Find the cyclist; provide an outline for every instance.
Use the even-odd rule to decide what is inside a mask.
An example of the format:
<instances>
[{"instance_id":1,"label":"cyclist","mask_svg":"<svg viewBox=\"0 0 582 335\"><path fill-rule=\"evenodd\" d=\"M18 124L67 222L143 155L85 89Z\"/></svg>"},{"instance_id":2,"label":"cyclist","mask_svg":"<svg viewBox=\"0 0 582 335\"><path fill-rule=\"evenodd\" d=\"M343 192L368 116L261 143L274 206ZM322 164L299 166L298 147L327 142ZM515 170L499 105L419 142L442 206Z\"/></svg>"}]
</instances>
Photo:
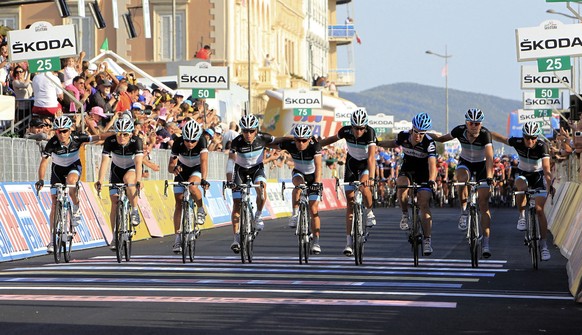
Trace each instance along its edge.
<instances>
[{"instance_id":1,"label":"cyclist","mask_svg":"<svg viewBox=\"0 0 582 335\"><path fill-rule=\"evenodd\" d=\"M42 152L42 156L38 171L38 181L34 184L38 192L44 185L44 178L49 161L52 158L51 174L50 183L53 185L57 183L68 185L76 184L79 180L82 171L82 167L79 155L79 150L82 144L86 142L98 141L105 135L97 136L93 136L84 134L72 133L73 122L68 116L62 116L56 118L53 123L53 128L56 133L47 143ZM81 222L81 213L79 209L79 201L76 189L71 188L69 193L73 203L72 211L73 215L72 222L75 227ZM55 213L56 203L56 188L51 188L51 198L52 202L51 213ZM47 245L47 252L51 254L54 250L53 241ZM51 215L50 220L50 226L51 232L53 231L55 218Z\"/></svg>"},{"instance_id":2,"label":"cyclist","mask_svg":"<svg viewBox=\"0 0 582 335\"><path fill-rule=\"evenodd\" d=\"M476 175L476 181L481 183L486 181L488 185L480 185L478 189L479 208L481 216L481 221L483 228L483 241L482 254L484 258L489 258L491 254L489 241L490 237L490 229L491 217L488 203L490 195L490 187L493 182L493 149L491 135L490 131L481 125L484 119L484 114L480 109L470 108L465 114L465 124L456 127L448 134L435 138L435 141L442 142L446 142L457 138L461 145L461 149L460 158L455 173L455 177L457 181L462 183L468 181L474 172ZM462 213L459 220L458 228L466 231L468 218L467 205L468 191L466 186L460 186L458 190Z\"/></svg>"},{"instance_id":3,"label":"cyclist","mask_svg":"<svg viewBox=\"0 0 582 335\"><path fill-rule=\"evenodd\" d=\"M257 209L255 215L255 227L258 232L264 229L264 223L261 216L266 197L266 176L264 170L263 160L265 147L271 144L278 144L274 137L267 133L259 132L259 121L257 117L251 114L247 114L240 119L239 123L242 133L235 138L232 142L227 165L231 165L234 161L234 174L230 177L227 170L227 181L232 182L236 185L245 184L248 176L252 179L253 183L261 183L262 193L258 188L256 200ZM239 226L241 195L240 188L234 188L232 193L233 201L233 207L231 218L234 236L234 240L231 246L231 250L235 253L240 253L240 244L238 230Z\"/></svg>"},{"instance_id":4,"label":"cyclist","mask_svg":"<svg viewBox=\"0 0 582 335\"><path fill-rule=\"evenodd\" d=\"M502 196L503 196L504 183L506 174L505 167L505 166L499 157L495 157L494 160L494 189L498 189L499 193L494 195L500 197L501 202L503 200Z\"/></svg>"},{"instance_id":5,"label":"cyclist","mask_svg":"<svg viewBox=\"0 0 582 335\"><path fill-rule=\"evenodd\" d=\"M423 254L427 256L431 255L433 251L431 240L432 217L429 205L431 196L431 192L435 193L437 172L436 159L436 146L434 140L426 132L432 127L432 121L429 115L423 112L413 117L411 131L401 131L397 136L395 140L381 141L378 145L389 147L401 146L404 156L397 181L397 186L407 186L412 182L423 185L419 190L417 199L423 226ZM408 201L408 189L400 188L398 191L398 198L401 205L402 213L402 217L400 223L400 230L409 230Z\"/></svg>"},{"instance_id":6,"label":"cyclist","mask_svg":"<svg viewBox=\"0 0 582 335\"><path fill-rule=\"evenodd\" d=\"M107 169L111 162L110 173L110 183L114 184L121 183L132 185L127 188L127 195L132 208L130 215L132 225L136 226L140 224L137 193L141 186L143 155L143 141L137 136L133 135L134 125L133 121L129 118L124 116L118 119L114 124L116 134L106 138L103 146L102 157L98 175L98 180L94 185L99 192L104 182L105 176ZM112 187L110 190L111 208L110 219L112 230L114 230L116 212L117 208L118 189ZM110 248L115 251L115 244L112 244Z\"/></svg>"},{"instance_id":7,"label":"cyclist","mask_svg":"<svg viewBox=\"0 0 582 335\"><path fill-rule=\"evenodd\" d=\"M314 238L311 250L315 254L321 253L321 249L319 241L320 235L320 219L318 211L319 202L321 195L322 162L321 145L312 135L312 129L308 125L302 124L297 124L292 131L293 139L286 138L277 146L282 150L286 150L291 156L295 164L292 174L292 181L295 186L305 183L308 187L309 205L309 209L312 220L312 229ZM298 219L298 209L301 190L294 188L292 198L293 211L289 223L289 228L296 228Z\"/></svg>"},{"instance_id":8,"label":"cyclist","mask_svg":"<svg viewBox=\"0 0 582 335\"><path fill-rule=\"evenodd\" d=\"M493 139L513 147L519 156L519 163L516 173L515 186L518 191L525 191L529 188L539 190L546 190L546 192L535 194L536 210L540 228L540 240L541 260L548 261L551 257L547 243L547 219L544 212L544 206L548 192L550 192L552 176L550 166L549 144L538 138L542 133L542 129L539 123L530 121L524 124L522 128L523 137L512 137L508 138L495 132L492 132ZM525 199L525 195L516 195L516 202L518 206L519 214L519 218L517 224L517 229L523 232L526 228L525 210L526 204Z\"/></svg>"},{"instance_id":9,"label":"cyclist","mask_svg":"<svg viewBox=\"0 0 582 335\"><path fill-rule=\"evenodd\" d=\"M345 139L347 143L347 155L345 165L344 182L351 182L359 180L363 185L362 193L366 210L366 226L373 227L376 223L375 216L372 210L372 195L370 187L373 186L376 160L375 156L377 139L374 129L368 125L369 119L366 110L362 109L357 109L350 115L351 126L345 126L340 129L337 134L326 138L321 141L322 147L336 142L341 139ZM353 254L352 244L351 227L353 208L350 204L354 202L354 187L346 185L344 189L348 205L346 211L346 223L347 243L343 253L349 257Z\"/></svg>"},{"instance_id":10,"label":"cyclist","mask_svg":"<svg viewBox=\"0 0 582 335\"><path fill-rule=\"evenodd\" d=\"M209 188L209 183L206 181L208 169L208 154L207 143L205 137L200 135L204 132L202 125L193 120L185 124L182 130L182 136L175 139L171 149L171 153L168 166L168 172L175 175L174 182L190 182L199 183L205 188ZM180 231L181 225L182 203L184 197L185 187L180 185L174 185L175 209L173 218L175 231L175 242L173 248L174 253L181 253L181 236ZM202 194L198 186L192 184L188 189L196 203L198 209L195 224L202 225L204 224L206 214L203 205Z\"/></svg>"},{"instance_id":11,"label":"cyclist","mask_svg":"<svg viewBox=\"0 0 582 335\"><path fill-rule=\"evenodd\" d=\"M445 205L448 201L448 164L441 155L437 159L437 180L436 178L437 185L437 189L442 188L443 203L444 201Z\"/></svg>"}]
</instances>

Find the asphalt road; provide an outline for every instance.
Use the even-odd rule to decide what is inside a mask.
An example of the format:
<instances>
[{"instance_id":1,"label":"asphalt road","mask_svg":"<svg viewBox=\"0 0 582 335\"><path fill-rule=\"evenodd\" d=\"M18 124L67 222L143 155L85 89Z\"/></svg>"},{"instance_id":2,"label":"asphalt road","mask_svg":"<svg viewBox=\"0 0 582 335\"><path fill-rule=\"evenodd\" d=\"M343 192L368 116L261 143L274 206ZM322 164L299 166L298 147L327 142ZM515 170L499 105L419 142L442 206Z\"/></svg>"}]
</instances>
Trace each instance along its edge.
<instances>
[{"instance_id":1,"label":"asphalt road","mask_svg":"<svg viewBox=\"0 0 582 335\"><path fill-rule=\"evenodd\" d=\"M364 265L355 266L353 259L341 255L345 244L344 211L322 212L322 255L312 256L308 265L298 264L296 240L293 230L286 228L287 219L267 221L265 230L255 241L255 258L252 264L241 264L240 257L228 249L232 238L231 226L204 231L197 245L197 257L194 263L182 264L181 258L171 253L173 237L134 242L132 261L118 264L107 247L74 252L72 263L55 265L50 255L0 264L0 334L225 334L509 334L582 334L582 305L575 303L569 293L565 260L556 248L552 249L552 259L533 271L522 233L515 230L516 211L512 209L493 209L492 258L481 261L478 269L471 268L467 241L457 227L458 209L434 209L433 256L421 258L419 267L413 267L411 249L405 234L398 229L399 209L376 209L378 225L373 229L365 250Z\"/></svg>"}]
</instances>

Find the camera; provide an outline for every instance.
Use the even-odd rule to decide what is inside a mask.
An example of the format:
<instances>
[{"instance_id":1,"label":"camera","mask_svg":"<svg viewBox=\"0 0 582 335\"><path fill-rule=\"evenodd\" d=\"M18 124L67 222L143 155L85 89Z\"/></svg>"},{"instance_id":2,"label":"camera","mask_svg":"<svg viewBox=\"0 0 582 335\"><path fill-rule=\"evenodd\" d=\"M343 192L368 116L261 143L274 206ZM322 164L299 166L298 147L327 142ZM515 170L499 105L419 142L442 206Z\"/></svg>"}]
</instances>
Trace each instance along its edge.
<instances>
[{"instance_id":1,"label":"camera","mask_svg":"<svg viewBox=\"0 0 582 335\"><path fill-rule=\"evenodd\" d=\"M582 131L576 131L574 134L575 137L582 137Z\"/></svg>"}]
</instances>

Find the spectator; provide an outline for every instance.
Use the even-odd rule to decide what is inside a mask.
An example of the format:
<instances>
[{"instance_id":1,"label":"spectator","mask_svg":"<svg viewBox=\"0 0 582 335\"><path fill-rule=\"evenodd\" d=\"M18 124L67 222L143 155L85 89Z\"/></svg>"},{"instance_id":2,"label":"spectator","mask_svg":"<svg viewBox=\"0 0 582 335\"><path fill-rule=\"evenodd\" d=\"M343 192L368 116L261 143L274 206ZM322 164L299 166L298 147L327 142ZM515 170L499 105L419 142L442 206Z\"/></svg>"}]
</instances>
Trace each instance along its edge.
<instances>
[{"instance_id":1,"label":"spectator","mask_svg":"<svg viewBox=\"0 0 582 335\"><path fill-rule=\"evenodd\" d=\"M33 94L32 83L29 76L29 73L24 70L24 68L17 64L13 71L13 75L12 86L16 99L27 99L31 98Z\"/></svg>"},{"instance_id":2,"label":"spectator","mask_svg":"<svg viewBox=\"0 0 582 335\"><path fill-rule=\"evenodd\" d=\"M266 54L264 61L264 67L271 67L272 63L273 62L275 58L270 56L269 54Z\"/></svg>"},{"instance_id":3,"label":"spectator","mask_svg":"<svg viewBox=\"0 0 582 335\"><path fill-rule=\"evenodd\" d=\"M107 79L98 81L97 91L90 95L89 100L88 108L91 108L97 106L101 107L106 114L113 113L113 107L117 102L117 98L113 95L111 93L112 82Z\"/></svg>"},{"instance_id":4,"label":"spectator","mask_svg":"<svg viewBox=\"0 0 582 335\"><path fill-rule=\"evenodd\" d=\"M117 119L119 115L114 114L110 121L104 126L104 120L108 119L108 117L100 106L94 106L86 117L85 121L88 131L92 135L97 135L108 132L109 130Z\"/></svg>"},{"instance_id":5,"label":"spectator","mask_svg":"<svg viewBox=\"0 0 582 335\"><path fill-rule=\"evenodd\" d=\"M9 61L9 59L8 46L6 42L2 42L0 45L0 80L3 84L7 81L10 70L11 65Z\"/></svg>"},{"instance_id":6,"label":"spectator","mask_svg":"<svg viewBox=\"0 0 582 335\"><path fill-rule=\"evenodd\" d=\"M223 145L224 150L229 150L232 140L234 140L239 135L237 122L233 121L232 120L229 124L229 130L224 133L223 136L222 147Z\"/></svg>"},{"instance_id":7,"label":"spectator","mask_svg":"<svg viewBox=\"0 0 582 335\"><path fill-rule=\"evenodd\" d=\"M205 45L204 47L200 49L196 52L195 57L196 58L207 60L209 60L212 53L209 45Z\"/></svg>"},{"instance_id":8,"label":"spectator","mask_svg":"<svg viewBox=\"0 0 582 335\"><path fill-rule=\"evenodd\" d=\"M80 101L84 106L91 93L91 91L85 88L85 78L81 76L77 76L73 79L71 84L66 86L65 89L75 97L79 101ZM73 112L80 111L81 107L76 107L75 103L65 94L61 103L63 110L67 110Z\"/></svg>"},{"instance_id":9,"label":"spectator","mask_svg":"<svg viewBox=\"0 0 582 335\"><path fill-rule=\"evenodd\" d=\"M64 85L67 86L72 84L74 78L78 76L82 73L82 63L85 56L85 52L81 51L78 59L71 57L65 58L64 61L65 65L62 71L64 75Z\"/></svg>"},{"instance_id":10,"label":"spectator","mask_svg":"<svg viewBox=\"0 0 582 335\"><path fill-rule=\"evenodd\" d=\"M44 123L44 121L40 118L36 117L31 119L29 126L23 138L38 140L36 141L48 140L48 136L47 129L48 125Z\"/></svg>"},{"instance_id":11,"label":"spectator","mask_svg":"<svg viewBox=\"0 0 582 335\"><path fill-rule=\"evenodd\" d=\"M59 80L55 72L43 72L35 75L32 81L32 86L34 94L34 104L31 112L34 114L50 116L54 116L62 111L59 101L63 96L62 88L58 86Z\"/></svg>"}]
</instances>

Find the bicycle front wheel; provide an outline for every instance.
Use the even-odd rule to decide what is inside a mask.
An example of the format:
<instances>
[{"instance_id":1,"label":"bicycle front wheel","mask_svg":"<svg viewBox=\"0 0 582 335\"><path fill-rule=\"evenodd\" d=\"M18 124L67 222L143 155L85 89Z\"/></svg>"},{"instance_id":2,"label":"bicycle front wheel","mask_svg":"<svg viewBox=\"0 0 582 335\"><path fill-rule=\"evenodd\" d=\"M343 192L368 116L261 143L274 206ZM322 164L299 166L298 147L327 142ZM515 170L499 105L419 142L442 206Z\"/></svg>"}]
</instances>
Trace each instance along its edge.
<instances>
[{"instance_id":1,"label":"bicycle front wheel","mask_svg":"<svg viewBox=\"0 0 582 335\"><path fill-rule=\"evenodd\" d=\"M538 229L535 211L535 209L531 209L529 215L528 221L529 244L529 250L531 258L533 269L537 270L539 265L540 256L539 243Z\"/></svg>"},{"instance_id":2,"label":"bicycle front wheel","mask_svg":"<svg viewBox=\"0 0 582 335\"><path fill-rule=\"evenodd\" d=\"M248 241L250 239L251 227L251 223L250 210L247 203L241 203L241 212L239 226L240 253L241 257L241 262L246 263L249 258L249 246ZM252 259L252 256L250 256L250 259Z\"/></svg>"},{"instance_id":3,"label":"bicycle front wheel","mask_svg":"<svg viewBox=\"0 0 582 335\"><path fill-rule=\"evenodd\" d=\"M115 230L115 240L116 254L117 262L120 263L122 262L124 245L123 240L123 223L124 221L123 204L118 204L118 212L116 217Z\"/></svg>"},{"instance_id":4,"label":"bicycle front wheel","mask_svg":"<svg viewBox=\"0 0 582 335\"><path fill-rule=\"evenodd\" d=\"M64 247L63 248L63 243L62 236L63 228L65 225L66 212L63 208L61 203L57 203L54 216L54 227L52 236L53 250L54 261L58 264L61 261Z\"/></svg>"},{"instance_id":5,"label":"bicycle front wheel","mask_svg":"<svg viewBox=\"0 0 582 335\"><path fill-rule=\"evenodd\" d=\"M184 201L183 206L182 213L181 236L181 248L182 260L185 264L187 259L189 255L188 245L189 245L188 239L189 240L192 222L190 221L192 208L190 207L190 203Z\"/></svg>"},{"instance_id":6,"label":"bicycle front wheel","mask_svg":"<svg viewBox=\"0 0 582 335\"><path fill-rule=\"evenodd\" d=\"M477 215L475 208L471 208L469 212L469 240L471 259L471 264L473 268L477 268L478 266L480 254L479 226Z\"/></svg>"},{"instance_id":7,"label":"bicycle front wheel","mask_svg":"<svg viewBox=\"0 0 582 335\"><path fill-rule=\"evenodd\" d=\"M307 207L304 203L300 203L299 208L299 220L298 224L299 228L298 240L299 254L299 263L301 264L304 262L306 265L308 263L309 255L309 244L310 246L308 230L309 232L309 223L307 211Z\"/></svg>"},{"instance_id":8,"label":"bicycle front wheel","mask_svg":"<svg viewBox=\"0 0 582 335\"><path fill-rule=\"evenodd\" d=\"M354 206L352 225L353 241L353 251L355 263L357 265L361 265L363 260L364 246L364 231L363 227L364 223L363 210L363 206L359 205Z\"/></svg>"},{"instance_id":9,"label":"bicycle front wheel","mask_svg":"<svg viewBox=\"0 0 582 335\"><path fill-rule=\"evenodd\" d=\"M421 251L421 239L422 237L420 231L420 219L417 207L414 204L413 209L413 215L412 228L410 232L410 241L413 251L413 262L415 267L419 266L419 259Z\"/></svg>"},{"instance_id":10,"label":"bicycle front wheel","mask_svg":"<svg viewBox=\"0 0 582 335\"><path fill-rule=\"evenodd\" d=\"M74 227L72 223L73 216L72 211L69 206L69 210L67 212L67 216L66 221L64 221L63 227L66 228L63 232L62 236L63 242L63 249L64 259L66 263L69 263L71 258L71 253L73 241L74 233Z\"/></svg>"}]
</instances>

